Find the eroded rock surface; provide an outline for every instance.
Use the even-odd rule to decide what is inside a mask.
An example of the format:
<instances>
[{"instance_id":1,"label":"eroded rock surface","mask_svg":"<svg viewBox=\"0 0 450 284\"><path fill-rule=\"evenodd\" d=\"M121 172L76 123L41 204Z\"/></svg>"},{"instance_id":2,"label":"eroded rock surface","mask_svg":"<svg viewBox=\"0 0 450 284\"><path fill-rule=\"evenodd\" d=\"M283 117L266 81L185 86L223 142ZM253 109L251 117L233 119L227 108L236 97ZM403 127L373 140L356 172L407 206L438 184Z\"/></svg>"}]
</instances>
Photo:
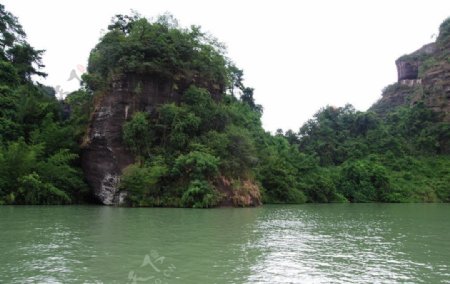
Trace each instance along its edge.
<instances>
[{"instance_id":1,"label":"eroded rock surface","mask_svg":"<svg viewBox=\"0 0 450 284\"><path fill-rule=\"evenodd\" d=\"M96 104L95 110L93 114L83 149L82 157L83 169L87 180L94 192L95 197L102 203L108 205L117 205L123 203L126 193L118 190L119 179L123 169L134 162L134 157L126 148L122 140L122 128L127 119L131 117L134 112L139 111L151 112L157 106L166 102L175 102L179 100L179 95L172 91L172 84L171 82L153 78L144 78L136 76L127 76L127 78L116 80L110 91L105 93Z\"/></svg>"}]
</instances>

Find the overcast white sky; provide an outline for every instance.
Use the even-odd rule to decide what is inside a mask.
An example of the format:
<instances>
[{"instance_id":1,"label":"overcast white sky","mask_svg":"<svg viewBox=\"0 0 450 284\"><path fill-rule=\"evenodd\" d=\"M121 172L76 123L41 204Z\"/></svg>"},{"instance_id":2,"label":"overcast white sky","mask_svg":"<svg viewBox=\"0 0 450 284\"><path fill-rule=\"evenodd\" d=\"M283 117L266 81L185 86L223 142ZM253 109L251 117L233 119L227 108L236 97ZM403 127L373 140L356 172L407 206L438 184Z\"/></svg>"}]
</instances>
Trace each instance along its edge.
<instances>
[{"instance_id":1,"label":"overcast white sky","mask_svg":"<svg viewBox=\"0 0 450 284\"><path fill-rule=\"evenodd\" d=\"M352 1L348 0L332 1L294 1L282 0L268 1L232 0L214 1L208 0L96 1L90 0L50 1L3 0L6 9L18 17L28 36L28 40L35 48L47 50L44 57L45 70L49 75L44 83L54 87L59 85L66 93L79 87L77 80L68 81L72 70L81 70L80 66L86 66L89 53L114 15L128 13L132 9L147 17L153 17L166 12L172 13L182 26L200 25L228 46L228 55L244 72L246 85L255 88L255 100L264 107L263 123L266 130L274 131L279 128L296 130L320 108L326 105L341 106L349 102L360 110L365 110L379 98L383 87L396 81L395 59L404 54L409 53L432 41L432 36L437 33L439 24L450 15L450 0L406 1Z\"/></svg>"}]
</instances>

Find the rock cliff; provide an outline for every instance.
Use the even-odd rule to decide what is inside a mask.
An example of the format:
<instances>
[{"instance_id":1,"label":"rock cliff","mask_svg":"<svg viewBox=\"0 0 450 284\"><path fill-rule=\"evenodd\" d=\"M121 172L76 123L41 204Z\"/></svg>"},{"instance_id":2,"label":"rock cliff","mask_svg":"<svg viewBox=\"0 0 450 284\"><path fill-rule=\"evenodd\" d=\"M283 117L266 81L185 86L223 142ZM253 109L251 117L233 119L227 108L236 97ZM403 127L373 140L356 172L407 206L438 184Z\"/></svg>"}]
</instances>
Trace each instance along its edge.
<instances>
[{"instance_id":1,"label":"rock cliff","mask_svg":"<svg viewBox=\"0 0 450 284\"><path fill-rule=\"evenodd\" d=\"M259 205L261 197L252 168L256 162L252 155L253 151L250 134L245 129L249 126L233 114L239 112L228 105L238 105L242 103L227 95L225 91L234 89L245 90L242 80L243 73L225 55L225 47L213 37L201 31L200 27L180 28L174 18L169 15L164 15L153 20L135 15L116 15L97 45L91 50L87 71L83 76L83 81L94 99L94 108L83 143L82 164L86 179L99 202L108 205L126 204L132 206L166 206L207 207L231 204L238 206ZM247 115L259 119L259 113L250 108L243 108ZM211 137L221 139L215 144L210 141ZM251 147L247 155L239 155Z\"/></svg>"},{"instance_id":2,"label":"rock cliff","mask_svg":"<svg viewBox=\"0 0 450 284\"><path fill-rule=\"evenodd\" d=\"M172 90L172 82L163 79L148 77L140 77L130 75L115 80L109 91L99 97L95 108L84 144L84 148L82 156L82 161L86 179L94 191L95 197L102 203L107 205L120 204L124 202L125 192L119 193L118 188L119 178L124 168L134 162L134 157L125 147L122 141L122 127L126 120L136 111L144 111L150 113L156 106L168 102L175 102L179 101L179 95Z\"/></svg>"},{"instance_id":3,"label":"rock cliff","mask_svg":"<svg viewBox=\"0 0 450 284\"><path fill-rule=\"evenodd\" d=\"M433 54L436 50L436 43L431 43L424 46L411 54L403 56L396 60L395 64L396 63L398 75L398 81L400 82L408 80L418 80L419 70L420 61L425 57Z\"/></svg>"},{"instance_id":4,"label":"rock cliff","mask_svg":"<svg viewBox=\"0 0 450 284\"><path fill-rule=\"evenodd\" d=\"M382 98L369 109L383 116L400 106L411 106L420 102L434 111L440 114L442 120L450 122L450 106L449 102L450 96L450 37L448 33L449 25L450 20L446 20L441 26L439 36L435 42L426 45L411 54L403 56L396 60L398 78L398 82L383 89Z\"/></svg>"}]
</instances>

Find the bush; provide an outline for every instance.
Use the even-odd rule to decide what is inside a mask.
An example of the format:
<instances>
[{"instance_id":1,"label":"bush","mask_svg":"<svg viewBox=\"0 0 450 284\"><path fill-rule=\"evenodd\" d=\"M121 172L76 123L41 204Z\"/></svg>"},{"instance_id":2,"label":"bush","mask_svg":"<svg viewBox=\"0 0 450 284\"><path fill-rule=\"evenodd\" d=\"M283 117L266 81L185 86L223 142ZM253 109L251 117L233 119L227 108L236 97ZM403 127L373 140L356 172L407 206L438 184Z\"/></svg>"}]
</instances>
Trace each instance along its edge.
<instances>
[{"instance_id":1,"label":"bush","mask_svg":"<svg viewBox=\"0 0 450 284\"><path fill-rule=\"evenodd\" d=\"M19 204L29 204L33 205L44 204L64 204L72 202L70 198L64 191L58 189L49 183L44 183L41 179L38 174L34 173L21 177L18 181L19 187L18 191L20 195L17 198L16 202Z\"/></svg>"},{"instance_id":2,"label":"bush","mask_svg":"<svg viewBox=\"0 0 450 284\"><path fill-rule=\"evenodd\" d=\"M137 164L130 165L125 169L120 182L119 189L128 191L127 200L134 206L157 206L161 205L161 195L162 195L160 182L168 172L168 169L162 159L157 159L149 166L141 166Z\"/></svg>"},{"instance_id":3,"label":"bush","mask_svg":"<svg viewBox=\"0 0 450 284\"><path fill-rule=\"evenodd\" d=\"M192 179L198 179L207 178L212 179L217 175L218 171L219 159L212 155L211 154L199 151L193 151L186 154L180 155L175 161L172 171L175 175Z\"/></svg>"},{"instance_id":4,"label":"bush","mask_svg":"<svg viewBox=\"0 0 450 284\"><path fill-rule=\"evenodd\" d=\"M181 200L183 207L202 208L210 208L218 205L221 198L220 194L207 182L202 180L193 180L189 185L188 189L184 192Z\"/></svg>"},{"instance_id":5,"label":"bush","mask_svg":"<svg viewBox=\"0 0 450 284\"><path fill-rule=\"evenodd\" d=\"M369 202L374 201L383 202L388 201L388 197L390 190L390 181L385 167L375 162L364 160L358 160L360 161L348 162L342 167L338 189L350 202Z\"/></svg>"},{"instance_id":6,"label":"bush","mask_svg":"<svg viewBox=\"0 0 450 284\"><path fill-rule=\"evenodd\" d=\"M347 199L337 192L336 187L336 183L335 181L338 177L336 170L327 168L319 168L314 171L300 178L301 182L301 187L304 188L304 191L308 198L308 202L317 202L321 203L338 202L348 202Z\"/></svg>"}]
</instances>

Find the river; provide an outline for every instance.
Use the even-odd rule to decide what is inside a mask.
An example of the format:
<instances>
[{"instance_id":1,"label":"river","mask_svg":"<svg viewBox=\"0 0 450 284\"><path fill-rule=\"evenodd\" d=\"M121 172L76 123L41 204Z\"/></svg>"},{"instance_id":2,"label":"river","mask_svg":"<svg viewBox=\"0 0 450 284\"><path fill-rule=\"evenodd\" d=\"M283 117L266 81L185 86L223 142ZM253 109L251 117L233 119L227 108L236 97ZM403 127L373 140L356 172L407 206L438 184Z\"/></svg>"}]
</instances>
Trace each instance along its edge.
<instances>
[{"instance_id":1,"label":"river","mask_svg":"<svg viewBox=\"0 0 450 284\"><path fill-rule=\"evenodd\" d=\"M181 209L165 208L119 208L99 206L0 206L0 283L214 283L450 283L450 204L309 204L305 205L269 205L258 208Z\"/></svg>"}]
</instances>

